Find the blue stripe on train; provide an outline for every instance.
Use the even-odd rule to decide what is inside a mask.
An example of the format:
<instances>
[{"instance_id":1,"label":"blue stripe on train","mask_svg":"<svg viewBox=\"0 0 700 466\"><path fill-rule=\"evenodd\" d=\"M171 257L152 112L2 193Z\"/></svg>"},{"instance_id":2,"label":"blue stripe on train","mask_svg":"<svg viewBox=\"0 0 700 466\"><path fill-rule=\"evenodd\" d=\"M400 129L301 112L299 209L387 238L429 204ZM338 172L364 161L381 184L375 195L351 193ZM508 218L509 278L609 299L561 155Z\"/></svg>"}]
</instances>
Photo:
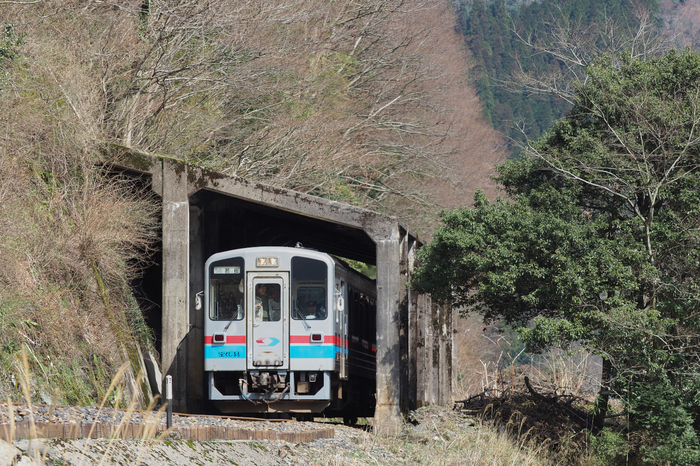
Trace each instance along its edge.
<instances>
[{"instance_id":1,"label":"blue stripe on train","mask_svg":"<svg viewBox=\"0 0 700 466\"><path fill-rule=\"evenodd\" d=\"M213 346L205 345L204 350L204 355L205 359L245 359L246 355L246 345L229 345Z\"/></svg>"},{"instance_id":2,"label":"blue stripe on train","mask_svg":"<svg viewBox=\"0 0 700 466\"><path fill-rule=\"evenodd\" d=\"M337 353L340 348L336 346L290 346L290 358L308 358L312 359L316 358L327 359L334 359Z\"/></svg>"},{"instance_id":3,"label":"blue stripe on train","mask_svg":"<svg viewBox=\"0 0 700 466\"><path fill-rule=\"evenodd\" d=\"M334 359L336 355L342 349L337 346L296 346L292 345L290 348L290 357L294 358L315 359L313 358L330 359ZM246 347L243 345L227 345L215 346L205 345L204 350L204 359L244 359L246 356Z\"/></svg>"}]
</instances>

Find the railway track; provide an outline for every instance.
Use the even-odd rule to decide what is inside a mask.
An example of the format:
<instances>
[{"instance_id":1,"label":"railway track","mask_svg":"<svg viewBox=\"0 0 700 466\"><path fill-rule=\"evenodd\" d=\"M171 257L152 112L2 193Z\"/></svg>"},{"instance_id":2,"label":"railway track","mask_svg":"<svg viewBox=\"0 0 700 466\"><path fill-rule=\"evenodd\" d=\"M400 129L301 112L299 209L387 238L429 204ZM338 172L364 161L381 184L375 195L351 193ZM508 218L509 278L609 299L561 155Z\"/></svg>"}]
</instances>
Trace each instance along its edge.
<instances>
[{"instance_id":1,"label":"railway track","mask_svg":"<svg viewBox=\"0 0 700 466\"><path fill-rule=\"evenodd\" d=\"M62 438L66 439L89 438L155 438L162 437L187 440L273 440L298 443L334 437L334 429L310 422L301 422L285 419L265 419L235 416L199 415L173 413L171 429L167 428L165 411L145 411L108 408L78 407L36 404L10 405L3 402L0 406L0 439L10 442L30 438Z\"/></svg>"}]
</instances>

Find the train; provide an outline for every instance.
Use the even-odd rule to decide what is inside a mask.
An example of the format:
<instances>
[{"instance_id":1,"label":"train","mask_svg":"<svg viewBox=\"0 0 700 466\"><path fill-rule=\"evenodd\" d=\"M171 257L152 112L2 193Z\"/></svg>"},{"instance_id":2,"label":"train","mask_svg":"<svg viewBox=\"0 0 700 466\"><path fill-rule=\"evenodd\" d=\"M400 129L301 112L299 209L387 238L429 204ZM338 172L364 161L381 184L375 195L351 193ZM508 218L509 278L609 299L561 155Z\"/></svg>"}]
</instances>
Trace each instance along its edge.
<instances>
[{"instance_id":1,"label":"train","mask_svg":"<svg viewBox=\"0 0 700 466\"><path fill-rule=\"evenodd\" d=\"M347 423L355 423L359 417L372 417L375 409L376 377L376 282L348 266L343 260L313 249L275 246L236 249L213 254L205 263L205 288L203 293L204 323L204 370L209 402L222 413L286 413L297 418L340 417Z\"/></svg>"}]
</instances>

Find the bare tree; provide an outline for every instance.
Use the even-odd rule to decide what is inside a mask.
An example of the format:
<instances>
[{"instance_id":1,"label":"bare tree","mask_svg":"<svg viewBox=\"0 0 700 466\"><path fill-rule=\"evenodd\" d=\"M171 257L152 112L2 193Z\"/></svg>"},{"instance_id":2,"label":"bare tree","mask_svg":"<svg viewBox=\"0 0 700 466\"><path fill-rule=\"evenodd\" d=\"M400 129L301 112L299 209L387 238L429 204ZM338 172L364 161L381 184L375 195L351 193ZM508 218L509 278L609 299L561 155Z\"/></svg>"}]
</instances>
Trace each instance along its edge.
<instances>
[{"instance_id":1,"label":"bare tree","mask_svg":"<svg viewBox=\"0 0 700 466\"><path fill-rule=\"evenodd\" d=\"M370 0L340 3L271 1L262 6L257 1L237 2L234 8L227 2L212 0L208 2L152 2L146 13L138 3L122 7L123 21L140 21L143 39L135 40L127 69L119 51L126 48L114 40L107 56L113 57L103 76L106 124L113 135L129 146L169 154L233 174L267 181L290 188L384 209L393 204L433 206L437 199L421 186L428 179L446 179L447 167L466 146L459 142L471 126L484 126L475 111L466 119L455 111L454 101L446 106L445 93L460 101L466 87L466 61L439 68L435 67L435 48L447 48L449 56L461 57L460 44L448 25L456 20L448 14L449 3L439 0L408 2L400 0ZM499 159L497 136L489 135L488 165ZM469 203L471 194L466 189L461 202ZM469 107L477 109L476 99L471 98Z\"/></svg>"},{"instance_id":2,"label":"bare tree","mask_svg":"<svg viewBox=\"0 0 700 466\"><path fill-rule=\"evenodd\" d=\"M519 68L512 82L503 83L510 88L534 93L553 94L573 105L574 83L586 81L585 68L596 58L604 54L608 54L618 60L623 53L634 59L643 59L656 56L668 50L673 42L667 33L658 30L649 11L639 4L634 10L632 20L625 22L605 15L599 20L586 25L580 20L573 20L559 8L545 22L545 29L528 32L513 26L512 31L519 40L530 48L533 54L546 54L555 59L560 65L558 69L534 70L526 70L518 59Z\"/></svg>"},{"instance_id":3,"label":"bare tree","mask_svg":"<svg viewBox=\"0 0 700 466\"><path fill-rule=\"evenodd\" d=\"M84 74L67 83L60 79L67 68L52 71L89 140L112 141L138 149L172 156L232 174L379 209L406 217L441 206L468 204L475 188L494 188L488 177L495 162L503 159L499 137L481 120L479 103L468 83L468 66L450 2L443 0L350 0L338 2L273 0L268 2L215 0L174 2L163 0L70 0L19 6L37 30L53 31L56 48L76 50L71 69Z\"/></svg>"}]
</instances>

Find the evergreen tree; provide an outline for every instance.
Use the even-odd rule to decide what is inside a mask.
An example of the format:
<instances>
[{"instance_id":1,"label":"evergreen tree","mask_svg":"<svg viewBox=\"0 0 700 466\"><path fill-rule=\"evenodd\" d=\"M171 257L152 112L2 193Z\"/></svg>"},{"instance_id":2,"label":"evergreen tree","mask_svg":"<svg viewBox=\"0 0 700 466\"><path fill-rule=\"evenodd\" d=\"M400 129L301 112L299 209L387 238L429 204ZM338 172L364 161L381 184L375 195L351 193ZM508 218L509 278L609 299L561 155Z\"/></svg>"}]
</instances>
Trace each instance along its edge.
<instances>
[{"instance_id":1,"label":"evergreen tree","mask_svg":"<svg viewBox=\"0 0 700 466\"><path fill-rule=\"evenodd\" d=\"M422 249L414 286L439 298L481 313L488 319L502 318L517 327L531 352L579 341L604 358L601 389L596 405L596 429L602 429L610 396L620 398L630 415L629 449L648 463L690 465L700 463L700 398L700 193L700 139L696 136L700 121L700 53L672 51L663 57L645 60L603 57L587 68L587 81L578 85L573 109L545 136L530 147L529 156L500 166L498 179L513 199L490 204L484 195L476 194L475 208L444 212L442 226L432 243Z\"/></svg>"}]
</instances>

